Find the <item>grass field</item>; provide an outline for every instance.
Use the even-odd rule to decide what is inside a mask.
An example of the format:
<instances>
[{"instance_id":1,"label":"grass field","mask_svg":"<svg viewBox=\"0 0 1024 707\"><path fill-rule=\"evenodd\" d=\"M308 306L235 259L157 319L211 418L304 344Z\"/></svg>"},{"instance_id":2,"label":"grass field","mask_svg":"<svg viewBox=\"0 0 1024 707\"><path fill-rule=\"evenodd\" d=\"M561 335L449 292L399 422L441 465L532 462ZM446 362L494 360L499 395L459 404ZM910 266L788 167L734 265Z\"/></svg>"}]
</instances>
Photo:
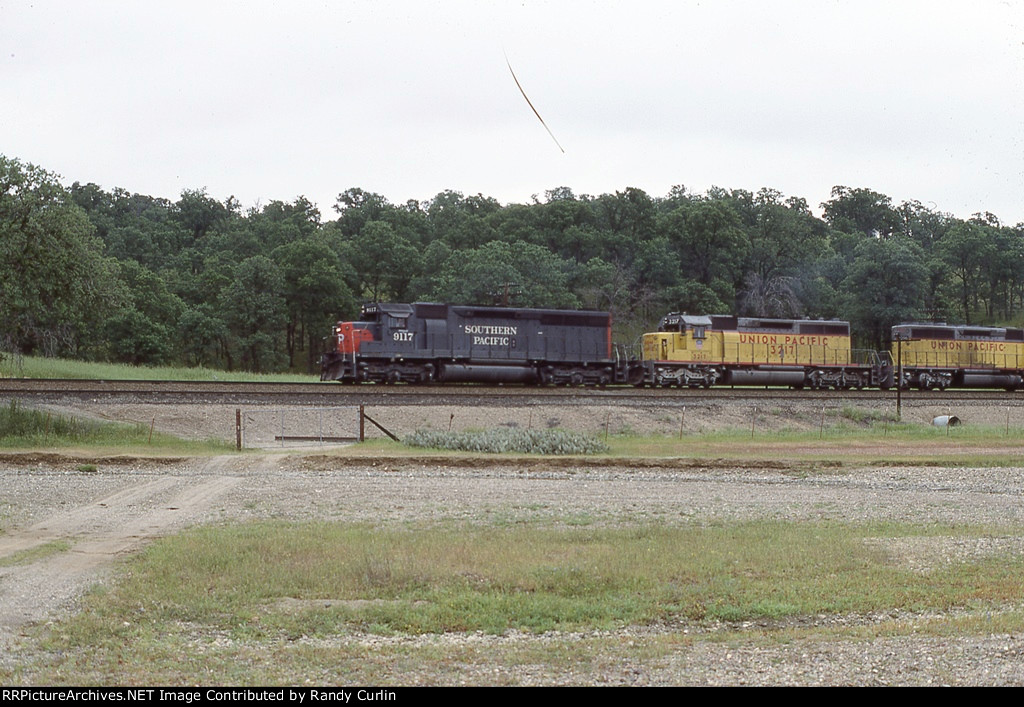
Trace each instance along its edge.
<instances>
[{"instance_id":1,"label":"grass field","mask_svg":"<svg viewBox=\"0 0 1024 707\"><path fill-rule=\"evenodd\" d=\"M143 366L27 356L17 356L7 353L0 353L0 377L50 379L143 380L269 382L312 382L320 380L318 375L293 374L257 374L240 371L231 372L213 369L157 366Z\"/></svg>"},{"instance_id":2,"label":"grass field","mask_svg":"<svg viewBox=\"0 0 1024 707\"><path fill-rule=\"evenodd\" d=\"M799 617L917 611L926 617L913 628L916 635L1024 630L1024 614L1003 609L1024 602L1024 560L1018 555L993 555L960 562L938 562L926 572L910 570L886 549L900 541L1022 535L1024 527L925 527L884 524L750 522L738 524L575 528L523 523L501 528L474 525L379 528L342 523L259 523L198 528L157 542L124 565L116 586L94 590L78 615L45 631L44 648L62 660L0 673L4 684L300 684L304 681L391 684L395 665L421 664L424 675L443 674L452 661L472 661L483 646L442 649L434 641L410 642L400 637L522 633L548 635L548 640L521 648L509 643L486 649L512 664L534 660L550 666L592 666L629 650L600 634L628 627L661 627L641 650L653 659L689 640L683 627L727 622L731 627L708 640L735 641L787 641L815 635L857 640L909 630L889 623L803 628ZM970 617L940 617L956 607L970 610Z\"/></svg>"}]
</instances>

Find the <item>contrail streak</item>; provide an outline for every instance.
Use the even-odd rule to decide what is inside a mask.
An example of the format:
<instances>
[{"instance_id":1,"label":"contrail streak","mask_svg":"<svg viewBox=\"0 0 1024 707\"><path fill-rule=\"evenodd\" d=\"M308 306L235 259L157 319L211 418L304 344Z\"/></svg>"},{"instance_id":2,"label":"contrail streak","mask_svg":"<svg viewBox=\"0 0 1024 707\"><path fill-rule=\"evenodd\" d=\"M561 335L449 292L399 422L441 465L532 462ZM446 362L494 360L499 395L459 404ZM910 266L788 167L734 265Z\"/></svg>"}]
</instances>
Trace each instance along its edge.
<instances>
[{"instance_id":1,"label":"contrail streak","mask_svg":"<svg viewBox=\"0 0 1024 707\"><path fill-rule=\"evenodd\" d=\"M560 144L550 129L546 124L526 94L523 88L517 78L506 55L506 62L516 84L527 103L536 116L563 154L565 153L565 151Z\"/></svg>"}]
</instances>

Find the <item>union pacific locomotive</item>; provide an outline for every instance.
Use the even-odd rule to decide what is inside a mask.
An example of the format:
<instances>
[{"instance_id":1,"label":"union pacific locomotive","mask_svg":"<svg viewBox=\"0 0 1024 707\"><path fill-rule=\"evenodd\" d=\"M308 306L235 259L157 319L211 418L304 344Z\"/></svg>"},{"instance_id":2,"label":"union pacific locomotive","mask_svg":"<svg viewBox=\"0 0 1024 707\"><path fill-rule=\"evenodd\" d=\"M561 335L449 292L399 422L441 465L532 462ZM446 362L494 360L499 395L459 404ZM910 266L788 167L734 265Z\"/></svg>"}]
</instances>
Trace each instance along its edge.
<instances>
[{"instance_id":1,"label":"union pacific locomotive","mask_svg":"<svg viewBox=\"0 0 1024 707\"><path fill-rule=\"evenodd\" d=\"M1024 329L927 324L903 324L892 327L893 350L880 352L852 348L849 322L837 320L802 320L671 313L661 319L657 332L643 334L637 356L611 342L611 316L608 312L450 305L437 303L377 304L363 306L360 322L337 322L322 360L321 379L345 382L410 383L450 383L459 382L588 385L620 384L689 387L769 385L816 389L889 388L898 385L926 390L953 387L999 387L1011 390L1024 386Z\"/></svg>"},{"instance_id":2,"label":"union pacific locomotive","mask_svg":"<svg viewBox=\"0 0 1024 707\"><path fill-rule=\"evenodd\" d=\"M892 328L892 355L898 370L902 370L902 386L925 390L952 387L980 388L997 387L1012 390L1021 387L1024 380L1024 329L937 324L900 324Z\"/></svg>"},{"instance_id":3,"label":"union pacific locomotive","mask_svg":"<svg viewBox=\"0 0 1024 707\"><path fill-rule=\"evenodd\" d=\"M800 320L749 318L716 315L700 316L672 313L661 319L658 332L643 335L643 351L644 379L653 385L689 387L717 385L787 385L795 388L838 389L873 387L889 388L893 383L891 360L875 352L852 349L849 323L835 320Z\"/></svg>"}]
</instances>

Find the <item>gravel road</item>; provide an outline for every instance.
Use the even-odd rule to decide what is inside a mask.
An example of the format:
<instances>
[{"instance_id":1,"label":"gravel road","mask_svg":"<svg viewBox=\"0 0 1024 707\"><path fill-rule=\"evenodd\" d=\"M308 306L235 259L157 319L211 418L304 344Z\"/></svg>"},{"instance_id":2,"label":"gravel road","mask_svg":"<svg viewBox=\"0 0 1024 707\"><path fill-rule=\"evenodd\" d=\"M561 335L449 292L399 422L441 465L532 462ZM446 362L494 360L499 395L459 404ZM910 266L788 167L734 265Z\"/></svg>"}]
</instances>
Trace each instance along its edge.
<instances>
[{"instance_id":1,"label":"gravel road","mask_svg":"<svg viewBox=\"0 0 1024 707\"><path fill-rule=\"evenodd\" d=\"M496 465L491 462L417 459L346 460L323 453L259 452L202 459L157 460L136 458L99 459L96 472L78 471L79 460L54 454L0 454L0 560L58 540L71 542L70 550L0 568L0 668L31 659L34 649L25 629L75 611L76 599L93 583L111 581L111 561L150 540L194 524L231 519L307 518L384 523L441 520L486 521L513 518L556 521L586 517L591 523L615 525L640 521L724 521L748 519L822 520L1024 525L1024 474L1020 468L827 467L808 473L805 467L681 462L655 466L568 465L560 461ZM1024 636L995 634L976 637L913 636L859 641L818 639L736 645L702 639L721 625L625 629L616 637L639 644L674 631L687 631L688 638L665 660L606 664L598 675L558 672L541 665L525 668L496 664L461 666L459 675L428 676L427 682L486 684L511 681L519 684L768 685L878 685L885 684L1024 685ZM889 543L886 549L901 563L924 572L940 564L986 554L1024 554L1024 537L972 538L952 537ZM513 634L504 636L449 636L413 638L339 637L339 641L438 643L550 641L550 637ZM805 617L804 625L886 624L906 627L929 618L908 613L877 616Z\"/></svg>"}]
</instances>

